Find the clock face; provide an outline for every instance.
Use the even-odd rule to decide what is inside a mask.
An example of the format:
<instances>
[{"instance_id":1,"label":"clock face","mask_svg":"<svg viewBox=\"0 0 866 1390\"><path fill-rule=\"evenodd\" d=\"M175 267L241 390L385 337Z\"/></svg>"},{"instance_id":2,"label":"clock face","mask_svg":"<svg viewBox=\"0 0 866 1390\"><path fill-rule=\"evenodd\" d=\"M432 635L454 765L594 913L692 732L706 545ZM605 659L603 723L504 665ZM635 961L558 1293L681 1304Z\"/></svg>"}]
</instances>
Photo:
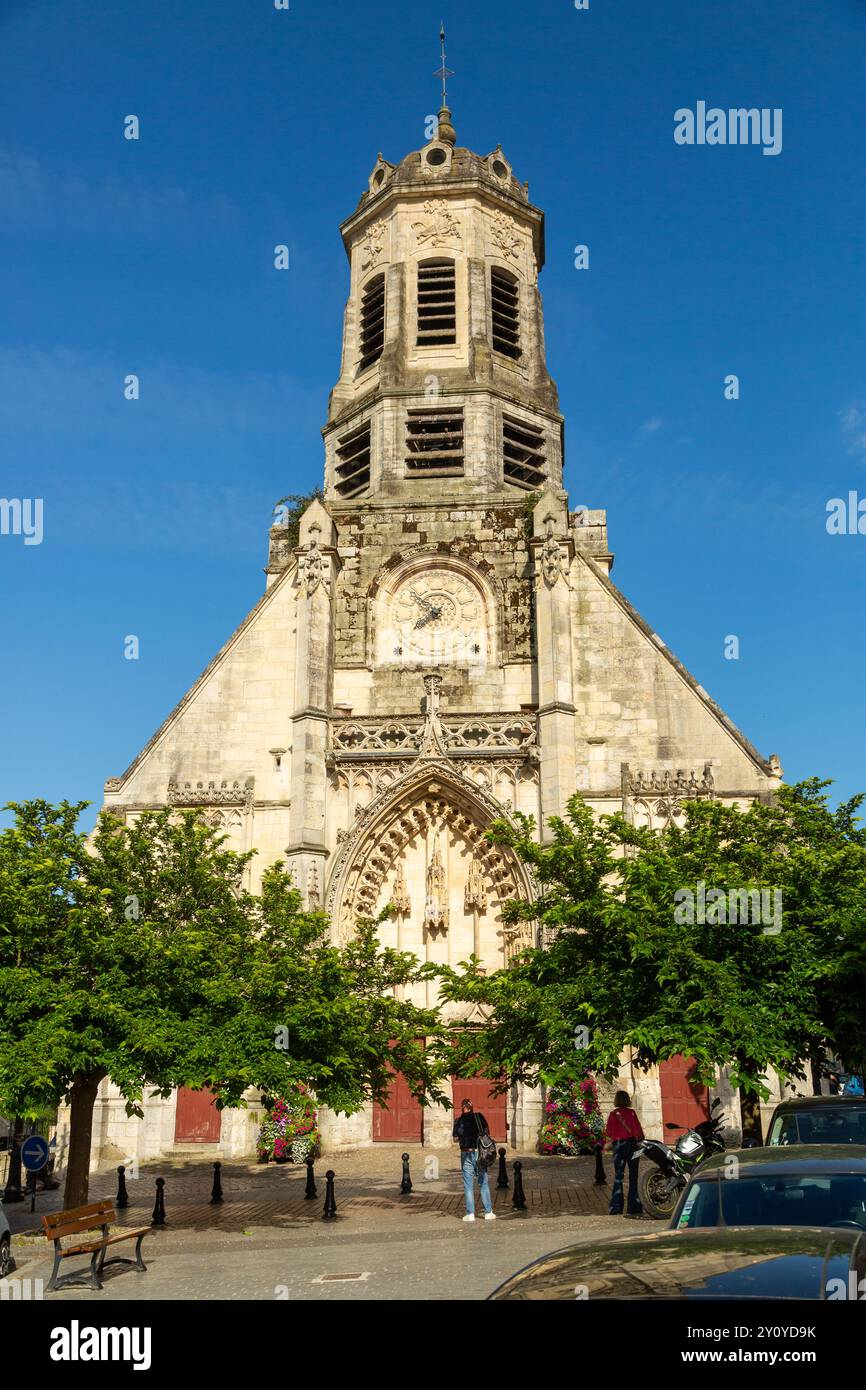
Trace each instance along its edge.
<instances>
[{"instance_id":1,"label":"clock face","mask_svg":"<svg viewBox=\"0 0 866 1390\"><path fill-rule=\"evenodd\" d=\"M393 649L389 655L390 661L471 664L482 663L486 655L486 627L484 606L479 592L467 578L444 568L432 568L404 581L394 595L391 604Z\"/></svg>"}]
</instances>

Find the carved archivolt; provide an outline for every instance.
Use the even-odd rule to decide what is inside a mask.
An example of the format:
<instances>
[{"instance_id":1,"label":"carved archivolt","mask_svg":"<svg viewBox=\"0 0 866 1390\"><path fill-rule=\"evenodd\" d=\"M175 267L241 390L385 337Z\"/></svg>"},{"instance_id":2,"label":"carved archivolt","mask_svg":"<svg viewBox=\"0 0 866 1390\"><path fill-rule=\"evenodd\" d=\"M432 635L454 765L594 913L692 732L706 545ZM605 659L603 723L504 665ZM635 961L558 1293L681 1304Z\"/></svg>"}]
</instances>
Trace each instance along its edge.
<instances>
[{"instance_id":1,"label":"carved archivolt","mask_svg":"<svg viewBox=\"0 0 866 1390\"><path fill-rule=\"evenodd\" d=\"M499 901L536 896L530 873L510 852L489 843L484 833L493 819L507 814L505 807L482 788L469 782L445 762L428 760L379 794L368 806L360 809L337 854L328 887L327 909L342 935L351 932L358 917L375 915L384 883L405 850L417 837L445 831L469 846L476 868ZM504 931L507 955L532 938L530 927Z\"/></svg>"}]
</instances>

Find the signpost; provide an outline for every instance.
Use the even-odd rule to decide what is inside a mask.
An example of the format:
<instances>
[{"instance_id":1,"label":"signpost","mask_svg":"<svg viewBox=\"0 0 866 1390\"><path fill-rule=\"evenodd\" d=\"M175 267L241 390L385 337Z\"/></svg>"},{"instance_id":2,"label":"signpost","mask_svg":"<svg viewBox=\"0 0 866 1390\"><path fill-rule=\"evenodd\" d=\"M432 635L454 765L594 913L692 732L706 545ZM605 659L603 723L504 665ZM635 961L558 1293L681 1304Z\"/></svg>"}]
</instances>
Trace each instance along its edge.
<instances>
[{"instance_id":1,"label":"signpost","mask_svg":"<svg viewBox=\"0 0 866 1390\"><path fill-rule=\"evenodd\" d=\"M31 1212L35 1212L36 1184L36 1173L47 1165L49 1154L49 1146L47 1140L39 1135L30 1135L23 1142L21 1146L21 1161L28 1174L28 1181L31 1197Z\"/></svg>"}]
</instances>

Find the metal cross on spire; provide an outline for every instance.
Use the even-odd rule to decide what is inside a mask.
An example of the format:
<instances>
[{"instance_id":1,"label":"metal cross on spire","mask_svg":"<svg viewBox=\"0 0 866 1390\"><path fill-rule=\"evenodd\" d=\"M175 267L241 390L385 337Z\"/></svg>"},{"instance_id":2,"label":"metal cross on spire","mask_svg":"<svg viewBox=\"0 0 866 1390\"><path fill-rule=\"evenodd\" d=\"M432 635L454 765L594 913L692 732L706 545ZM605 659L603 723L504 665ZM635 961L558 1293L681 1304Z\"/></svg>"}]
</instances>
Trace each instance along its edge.
<instances>
[{"instance_id":1,"label":"metal cross on spire","mask_svg":"<svg viewBox=\"0 0 866 1390\"><path fill-rule=\"evenodd\" d=\"M440 69L435 72L434 76L441 79L442 87L442 106L447 108L447 80L450 76L454 75L454 71L448 69L446 65L446 51L445 42L446 38L444 22L443 20L440 30L441 58L442 60Z\"/></svg>"}]
</instances>

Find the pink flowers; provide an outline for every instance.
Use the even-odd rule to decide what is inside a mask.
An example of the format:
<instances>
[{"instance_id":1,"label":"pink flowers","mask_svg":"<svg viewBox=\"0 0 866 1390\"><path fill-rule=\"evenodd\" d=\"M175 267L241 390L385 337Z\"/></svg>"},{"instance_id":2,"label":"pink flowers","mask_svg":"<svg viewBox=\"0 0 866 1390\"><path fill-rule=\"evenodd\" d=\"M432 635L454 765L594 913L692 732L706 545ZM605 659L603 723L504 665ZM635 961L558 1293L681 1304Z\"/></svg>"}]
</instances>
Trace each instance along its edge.
<instances>
[{"instance_id":1,"label":"pink flowers","mask_svg":"<svg viewBox=\"0 0 866 1390\"><path fill-rule=\"evenodd\" d=\"M261 1158L288 1159L297 1162L304 1161L310 1153L314 1152L319 1141L316 1110L306 1086L298 1085L289 1096L275 1098L270 1113L263 1122L257 1141L257 1150Z\"/></svg>"}]
</instances>

